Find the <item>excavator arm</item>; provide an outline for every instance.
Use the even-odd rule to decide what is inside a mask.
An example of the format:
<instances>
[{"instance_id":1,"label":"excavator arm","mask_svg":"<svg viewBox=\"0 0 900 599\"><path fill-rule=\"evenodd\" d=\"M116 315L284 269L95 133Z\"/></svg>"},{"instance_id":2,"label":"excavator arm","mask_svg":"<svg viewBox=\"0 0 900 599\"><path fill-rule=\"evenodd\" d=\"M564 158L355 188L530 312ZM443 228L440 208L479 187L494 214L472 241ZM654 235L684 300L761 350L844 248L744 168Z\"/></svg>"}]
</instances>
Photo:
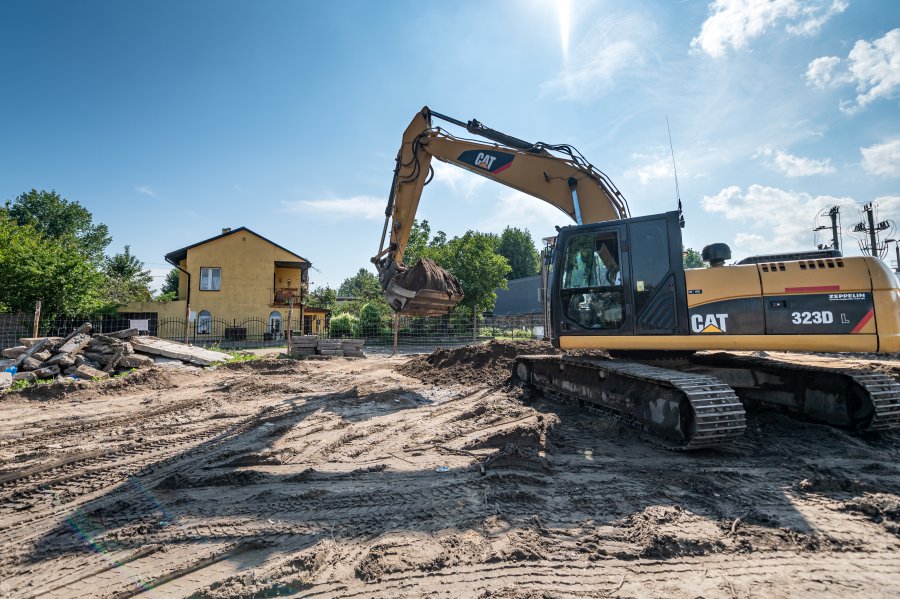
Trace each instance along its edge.
<instances>
[{"instance_id":1,"label":"excavator arm","mask_svg":"<svg viewBox=\"0 0 900 599\"><path fill-rule=\"evenodd\" d=\"M376 265L387 301L398 313L416 315L436 315L446 313L463 298L457 287L438 284L445 276L413 277L402 261L423 189L433 175L432 158L454 165L540 199L558 208L578 224L621 219L629 216L627 203L608 177L588 163L578 151L567 145L533 144L485 127L475 119L465 123L432 111L425 106L413 119L405 131L402 144L397 156L392 185L385 214L385 222L378 253L372 260ZM459 138L431 125L433 116L454 124L493 143Z\"/></svg>"}]
</instances>

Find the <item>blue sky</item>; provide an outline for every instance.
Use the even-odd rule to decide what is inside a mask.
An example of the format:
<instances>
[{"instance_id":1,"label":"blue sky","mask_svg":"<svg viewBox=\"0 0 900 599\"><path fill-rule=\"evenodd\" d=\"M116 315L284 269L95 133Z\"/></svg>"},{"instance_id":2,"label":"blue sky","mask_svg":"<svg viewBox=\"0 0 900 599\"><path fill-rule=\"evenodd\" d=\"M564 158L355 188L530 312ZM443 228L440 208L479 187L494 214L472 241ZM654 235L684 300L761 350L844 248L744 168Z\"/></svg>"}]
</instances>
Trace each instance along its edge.
<instances>
[{"instance_id":1,"label":"blue sky","mask_svg":"<svg viewBox=\"0 0 900 599\"><path fill-rule=\"evenodd\" d=\"M313 261L312 284L337 286L376 253L394 160L405 125L423 105L464 120L474 119L525 140L572 144L619 186L636 216L676 207L666 125L669 116L687 222L685 244L698 248L715 241L729 242L736 256L813 247L813 219L823 207L844 203L844 229L859 220L855 205L877 200L882 218L900 219L900 8L895 0L572 1L336 2L61 2L7 0L0 5L0 194L4 201L32 188L53 190L84 205L113 232L112 253L127 245L159 276L166 272L163 254L219 233L223 227L246 226ZM452 167L437 165L435 181L426 188L418 215L452 236L470 229L499 232L507 225L528 228L537 240L565 223L560 213L537 200ZM853 236L845 235L849 253L858 253Z\"/></svg>"}]
</instances>

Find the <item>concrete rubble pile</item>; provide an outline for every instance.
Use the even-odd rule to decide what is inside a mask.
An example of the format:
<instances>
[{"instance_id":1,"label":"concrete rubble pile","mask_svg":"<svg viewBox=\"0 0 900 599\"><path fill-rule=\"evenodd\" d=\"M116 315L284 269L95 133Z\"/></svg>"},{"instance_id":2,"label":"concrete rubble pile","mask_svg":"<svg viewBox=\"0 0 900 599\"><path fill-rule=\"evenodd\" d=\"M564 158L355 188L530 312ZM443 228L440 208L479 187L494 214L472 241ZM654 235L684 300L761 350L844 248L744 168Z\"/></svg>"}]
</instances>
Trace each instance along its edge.
<instances>
[{"instance_id":1,"label":"concrete rubble pile","mask_svg":"<svg viewBox=\"0 0 900 599\"><path fill-rule=\"evenodd\" d=\"M327 356L365 357L362 348L365 340L359 339L320 339L312 335L295 335L292 339L292 346L291 355L296 357Z\"/></svg>"},{"instance_id":2,"label":"concrete rubble pile","mask_svg":"<svg viewBox=\"0 0 900 599\"><path fill-rule=\"evenodd\" d=\"M213 351L147 336L140 336L138 329L129 329L108 333L92 333L92 324L86 323L65 337L21 338L19 346L3 350L0 362L0 389L16 381L34 382L41 379L72 377L91 380L108 378L113 374L150 366L155 363L176 361L199 366L207 366L213 363L230 359L228 354Z\"/></svg>"}]
</instances>

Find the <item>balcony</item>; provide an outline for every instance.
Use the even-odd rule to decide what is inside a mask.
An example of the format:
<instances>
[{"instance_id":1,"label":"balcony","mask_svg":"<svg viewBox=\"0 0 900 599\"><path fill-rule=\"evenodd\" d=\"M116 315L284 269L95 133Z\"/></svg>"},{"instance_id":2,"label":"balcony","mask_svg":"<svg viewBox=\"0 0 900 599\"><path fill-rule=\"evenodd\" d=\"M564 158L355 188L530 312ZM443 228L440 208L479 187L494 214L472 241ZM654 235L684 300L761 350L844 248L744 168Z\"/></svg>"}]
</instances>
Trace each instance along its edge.
<instances>
[{"instance_id":1,"label":"balcony","mask_svg":"<svg viewBox=\"0 0 900 599\"><path fill-rule=\"evenodd\" d=\"M293 298L295 306L299 306L300 300L300 292L298 288L278 288L274 290L273 296L272 307L287 307L291 299Z\"/></svg>"}]
</instances>

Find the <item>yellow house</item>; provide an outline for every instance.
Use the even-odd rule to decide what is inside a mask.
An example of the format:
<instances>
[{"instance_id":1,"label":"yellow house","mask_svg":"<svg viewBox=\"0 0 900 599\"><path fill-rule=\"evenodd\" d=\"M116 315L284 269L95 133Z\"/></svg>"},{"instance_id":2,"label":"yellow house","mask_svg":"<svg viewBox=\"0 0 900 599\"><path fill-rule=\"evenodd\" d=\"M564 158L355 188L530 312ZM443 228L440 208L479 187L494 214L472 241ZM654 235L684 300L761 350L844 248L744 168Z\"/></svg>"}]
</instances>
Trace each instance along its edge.
<instances>
[{"instance_id":1,"label":"yellow house","mask_svg":"<svg viewBox=\"0 0 900 599\"><path fill-rule=\"evenodd\" d=\"M327 325L328 311L304 306L307 292L309 261L245 227L235 229L223 229L221 234L166 254L165 260L180 270L177 300L168 302L134 302L120 308L118 312L145 316L152 333L164 337L180 338L185 330L193 341L236 341L251 340L258 336L267 341L278 341L288 328L300 333L301 317L306 334L319 334ZM293 321L289 328L287 318L292 303Z\"/></svg>"}]
</instances>

